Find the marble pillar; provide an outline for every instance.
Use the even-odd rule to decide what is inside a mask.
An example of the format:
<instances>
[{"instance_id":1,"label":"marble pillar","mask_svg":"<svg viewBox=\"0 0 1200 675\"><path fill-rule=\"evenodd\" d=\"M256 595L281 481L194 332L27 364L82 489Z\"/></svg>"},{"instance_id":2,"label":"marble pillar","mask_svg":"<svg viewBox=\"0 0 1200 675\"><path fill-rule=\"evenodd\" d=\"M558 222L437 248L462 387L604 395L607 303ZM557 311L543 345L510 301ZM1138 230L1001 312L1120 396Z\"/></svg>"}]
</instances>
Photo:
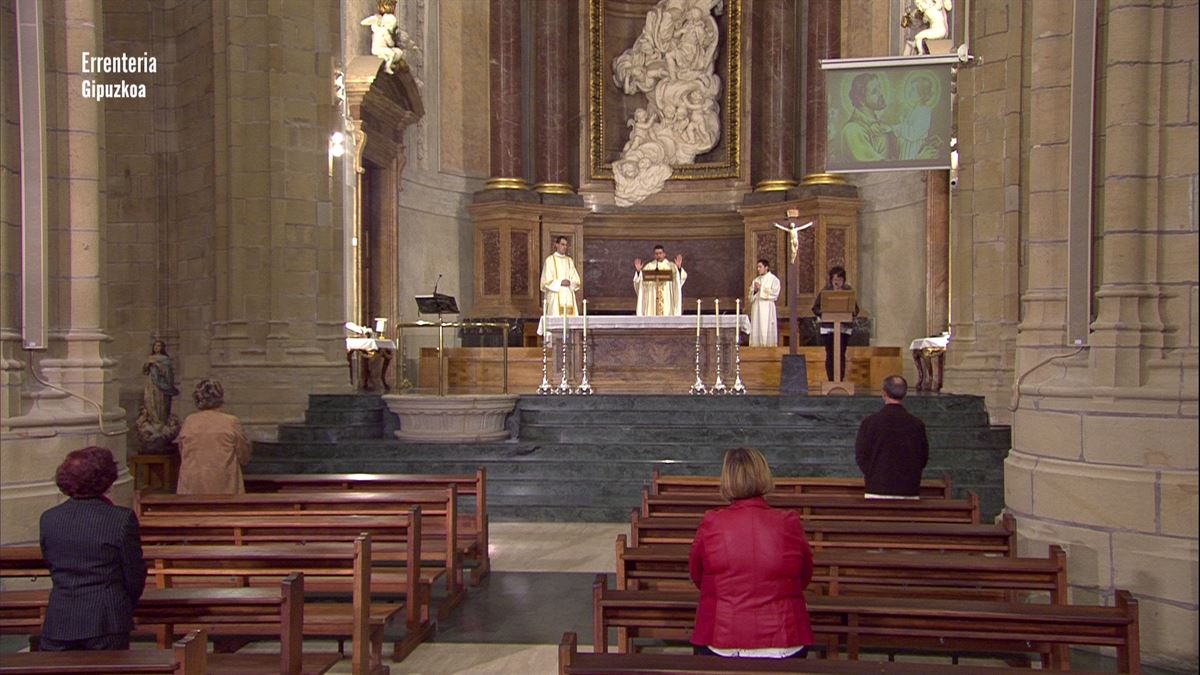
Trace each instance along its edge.
<instances>
[{"instance_id":1,"label":"marble pillar","mask_svg":"<svg viewBox=\"0 0 1200 675\"><path fill-rule=\"evenodd\" d=\"M797 185L794 175L795 168L796 102L797 78L793 34L795 6L784 0L762 0L754 5L755 30L758 36L755 49L753 90L754 94L754 164L752 168L756 192L785 191Z\"/></svg>"},{"instance_id":2,"label":"marble pillar","mask_svg":"<svg viewBox=\"0 0 1200 675\"><path fill-rule=\"evenodd\" d=\"M521 53L521 4L519 0L490 0L490 102L491 150L490 169L491 177L486 184L486 189L505 189L524 190L528 187L524 178L522 124L522 100L523 92Z\"/></svg>"},{"instance_id":3,"label":"marble pillar","mask_svg":"<svg viewBox=\"0 0 1200 675\"><path fill-rule=\"evenodd\" d=\"M823 131L826 125L825 76L820 67L820 60L841 57L841 0L811 0L807 5L807 42L804 67L806 84L804 112L805 126L805 184L841 184L845 182L841 177L825 173L826 135Z\"/></svg>"},{"instance_id":4,"label":"marble pillar","mask_svg":"<svg viewBox=\"0 0 1200 675\"><path fill-rule=\"evenodd\" d=\"M535 46L536 60L534 85L537 134L535 156L535 190L540 193L566 195L574 194L572 150L578 143L577 89L575 85L578 44L573 40L575 12L573 3L564 2L541 2L535 4Z\"/></svg>"}]
</instances>

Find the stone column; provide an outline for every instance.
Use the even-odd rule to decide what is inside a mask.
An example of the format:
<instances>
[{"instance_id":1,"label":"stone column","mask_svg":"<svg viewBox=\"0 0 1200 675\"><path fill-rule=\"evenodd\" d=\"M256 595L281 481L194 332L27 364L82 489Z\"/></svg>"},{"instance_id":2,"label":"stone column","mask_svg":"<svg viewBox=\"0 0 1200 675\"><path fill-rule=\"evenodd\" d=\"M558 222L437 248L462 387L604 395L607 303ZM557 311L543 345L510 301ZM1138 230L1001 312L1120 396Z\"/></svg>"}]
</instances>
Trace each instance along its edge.
<instances>
[{"instance_id":1,"label":"stone column","mask_svg":"<svg viewBox=\"0 0 1200 675\"><path fill-rule=\"evenodd\" d=\"M1048 542L1066 545L1073 603L1111 604L1116 589L1130 590L1139 601L1143 661L1182 665L1196 663L1197 467L1197 351L1195 334L1196 222L1188 210L1197 175L1195 93L1173 93L1170 84L1195 71L1198 62L1194 37L1196 6L1157 5L1121 0L1072 15L1083 3L1034 3L1030 6L1030 56L1028 284L1017 342L1018 404L1013 421L1013 448L1005 462L1006 507L1016 518L1023 554L1041 553ZM1082 196L1071 191L1070 174L1093 167L1069 161L1070 142L1096 143L1096 139L1070 136L1072 63L1096 59L1102 86L1096 102L1097 174L1085 197L1095 199L1095 228L1102 234L1093 271L1098 275L1097 312L1085 345L1067 344L1067 241L1070 227L1092 228L1091 222L1070 222L1067 204ZM1072 36L1100 18L1100 53L1074 49Z\"/></svg>"},{"instance_id":2,"label":"stone column","mask_svg":"<svg viewBox=\"0 0 1200 675\"><path fill-rule=\"evenodd\" d=\"M542 194L574 195L573 171L577 163L572 160L572 150L578 142L577 90L575 84L578 45L574 38L575 3L567 2L540 2L535 4L535 43L536 61L534 82L536 119L535 190Z\"/></svg>"},{"instance_id":3,"label":"stone column","mask_svg":"<svg viewBox=\"0 0 1200 675\"><path fill-rule=\"evenodd\" d=\"M810 0L807 4L807 44L804 64L806 88L806 97L804 109L805 127L805 173L804 184L842 184L846 181L839 176L825 173L826 138L825 128L826 124L825 77L820 67L820 60L841 57L841 0Z\"/></svg>"},{"instance_id":4,"label":"stone column","mask_svg":"<svg viewBox=\"0 0 1200 675\"><path fill-rule=\"evenodd\" d=\"M343 342L341 193L332 189L327 142L336 120L332 84L333 47L337 45L338 7L329 3L299 4L294 11L268 18L242 3L213 3L215 131L218 142L214 169L216 202L213 245L215 262L215 304L211 361L212 375L223 380L230 412L239 415L247 429L264 434L273 432L277 423L301 419L310 392L348 390ZM241 58L249 44L262 58Z\"/></svg>"},{"instance_id":5,"label":"stone column","mask_svg":"<svg viewBox=\"0 0 1200 675\"><path fill-rule=\"evenodd\" d=\"M754 163L753 168L756 192L786 191L798 184L794 177L795 166L796 104L795 98L797 87L794 35L795 6L785 0L760 0L754 4L756 41L753 64Z\"/></svg>"},{"instance_id":6,"label":"stone column","mask_svg":"<svg viewBox=\"0 0 1200 675\"><path fill-rule=\"evenodd\" d=\"M1024 114L1022 70L1027 49L1019 30L982 34L983 18L1019 27L1026 20L1023 3L1014 0L987 5L986 11L977 5L972 7L972 49L983 65L958 70L958 132L960 152L959 186L950 196L952 217L949 227L950 310L952 340L947 353L943 391L984 395L992 423L1010 424L1017 324L1020 311L1019 269L1021 253L1022 191L1042 189L1040 185L1027 183L1020 158L1029 141L1023 134L1021 121ZM1044 195L1029 194L1030 208L1047 203Z\"/></svg>"},{"instance_id":7,"label":"stone column","mask_svg":"<svg viewBox=\"0 0 1200 675\"><path fill-rule=\"evenodd\" d=\"M522 97L524 93L521 58L521 0L490 0L490 48L491 54L490 77L491 153L491 177L486 184L486 189L503 189L526 190L527 186L523 161L522 114Z\"/></svg>"},{"instance_id":8,"label":"stone column","mask_svg":"<svg viewBox=\"0 0 1200 675\"><path fill-rule=\"evenodd\" d=\"M4 543L37 540L37 514L61 500L53 479L54 469L66 453L92 444L110 448L122 468L126 457L124 413L119 407L114 361L109 355L104 277L105 215L103 144L103 104L81 97L82 82L95 76L82 72L80 53L101 53L102 12L99 2L42 2L40 20L31 0L22 0L23 20L42 21L45 44L57 47L46 51L45 70L41 73L15 69L16 44L4 39L5 86L11 91L18 78L44 76L47 99L45 145L40 158L45 162L47 243L45 278L48 282L47 349L30 352L19 351L19 322L8 312L22 291L19 266L14 267L6 202L3 269L4 311L2 329L6 399L0 430L0 539ZM111 494L115 501L128 503L131 497L130 477L123 468ZM2 13L0 29L6 36L15 35L14 14ZM17 136L8 124L1 133ZM62 106L52 105L61 94Z\"/></svg>"}]
</instances>

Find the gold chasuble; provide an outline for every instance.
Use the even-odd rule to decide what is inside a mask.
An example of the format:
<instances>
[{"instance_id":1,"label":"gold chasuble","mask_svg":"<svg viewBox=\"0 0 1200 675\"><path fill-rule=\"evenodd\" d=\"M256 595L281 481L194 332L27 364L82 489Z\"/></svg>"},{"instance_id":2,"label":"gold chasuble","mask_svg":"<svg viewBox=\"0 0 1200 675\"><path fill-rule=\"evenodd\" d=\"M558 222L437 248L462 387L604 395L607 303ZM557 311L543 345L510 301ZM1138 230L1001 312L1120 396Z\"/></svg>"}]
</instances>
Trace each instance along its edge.
<instances>
[{"instance_id":1,"label":"gold chasuble","mask_svg":"<svg viewBox=\"0 0 1200 675\"><path fill-rule=\"evenodd\" d=\"M572 258L556 252L545 259L541 279L541 286L544 297L544 315L549 316L577 316L576 293L582 286ZM565 280L571 284L564 287L561 282Z\"/></svg>"},{"instance_id":2,"label":"gold chasuble","mask_svg":"<svg viewBox=\"0 0 1200 675\"><path fill-rule=\"evenodd\" d=\"M678 316L682 314L682 301L681 288L687 277L686 272L670 261L662 261L652 260L644 265L641 271L635 274L634 285L637 295L636 316Z\"/></svg>"}]
</instances>

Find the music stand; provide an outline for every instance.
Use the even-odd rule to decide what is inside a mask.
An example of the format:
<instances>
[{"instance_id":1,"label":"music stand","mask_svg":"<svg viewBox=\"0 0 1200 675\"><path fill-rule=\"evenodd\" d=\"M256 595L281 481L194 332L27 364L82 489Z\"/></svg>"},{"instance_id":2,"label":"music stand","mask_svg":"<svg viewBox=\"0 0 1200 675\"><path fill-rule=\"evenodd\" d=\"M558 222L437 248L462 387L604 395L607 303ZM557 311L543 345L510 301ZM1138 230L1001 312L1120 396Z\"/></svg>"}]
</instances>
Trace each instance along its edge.
<instances>
[{"instance_id":1,"label":"music stand","mask_svg":"<svg viewBox=\"0 0 1200 675\"><path fill-rule=\"evenodd\" d=\"M459 310L457 307L455 297L439 293L435 293L430 295L418 295L414 297L418 307L418 313L429 314L436 314L440 316L443 314L458 314Z\"/></svg>"}]
</instances>

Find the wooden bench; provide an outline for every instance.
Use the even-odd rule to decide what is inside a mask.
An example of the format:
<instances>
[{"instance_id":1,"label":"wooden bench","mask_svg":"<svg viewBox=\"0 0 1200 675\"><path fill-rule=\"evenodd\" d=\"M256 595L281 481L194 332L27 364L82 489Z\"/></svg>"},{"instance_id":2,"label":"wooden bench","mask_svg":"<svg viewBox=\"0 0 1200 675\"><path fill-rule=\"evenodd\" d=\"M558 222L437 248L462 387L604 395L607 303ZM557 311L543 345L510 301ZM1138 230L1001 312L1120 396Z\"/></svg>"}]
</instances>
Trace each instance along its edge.
<instances>
[{"instance_id":1,"label":"wooden bench","mask_svg":"<svg viewBox=\"0 0 1200 675\"><path fill-rule=\"evenodd\" d=\"M109 675L135 674L144 675L205 675L208 671L207 636L203 630L194 630L174 644L171 650L157 650L153 649L47 652L40 651L4 654L0 659L0 675L80 675L102 673Z\"/></svg>"},{"instance_id":2,"label":"wooden bench","mask_svg":"<svg viewBox=\"0 0 1200 675\"><path fill-rule=\"evenodd\" d=\"M207 672L246 675L257 673L282 673L286 675L318 674L326 672L341 659L338 654L306 654L302 652L302 628L304 624L304 596L303 573L291 573L280 585L279 589L253 588L209 588L167 589L147 588L134 611L135 633L156 635L160 648L167 648L174 636L201 628L211 636L255 637L280 640L279 654L240 654L210 655ZM39 635L49 598L49 590L0 591L0 634Z\"/></svg>"},{"instance_id":3,"label":"wooden bench","mask_svg":"<svg viewBox=\"0 0 1200 675\"><path fill-rule=\"evenodd\" d=\"M794 494L862 497L865 490L863 478L837 477L774 477L774 489L772 494ZM719 493L719 476L665 476L660 473L660 469L656 467L652 471L651 494L694 493ZM922 499L949 499L953 496L950 476L946 475L939 479L925 479L920 482L919 495Z\"/></svg>"},{"instance_id":4,"label":"wooden bench","mask_svg":"<svg viewBox=\"0 0 1200 675\"><path fill-rule=\"evenodd\" d=\"M252 518L271 515L338 516L348 515L385 517L390 516L408 517L414 507L419 509L421 524L420 562L424 566L440 567L444 570L447 596L441 608L443 616L462 601L464 594L461 560L466 547L459 549L458 538L457 486L453 484L445 487L379 492L353 491L324 491L284 493L261 493L237 495L174 495L138 493L135 497L135 511L141 520L158 516ZM376 560L386 566L391 561L381 557ZM376 545L384 544L389 539L379 538Z\"/></svg>"},{"instance_id":5,"label":"wooden bench","mask_svg":"<svg viewBox=\"0 0 1200 675\"><path fill-rule=\"evenodd\" d=\"M1016 531L1012 516L1005 513L997 524L980 524L819 521L805 522L806 535L814 552L837 549L866 551L877 550L924 552L946 552L1016 556ZM631 517L631 544L637 546L649 544L691 544L701 517L641 517L639 509L633 509Z\"/></svg>"},{"instance_id":6,"label":"wooden bench","mask_svg":"<svg viewBox=\"0 0 1200 675\"><path fill-rule=\"evenodd\" d=\"M1116 648L1119 673L1141 673L1137 603L1127 591L1116 591L1117 606L1106 607L925 599L852 597L807 595L808 612L817 641L829 658L838 658L843 651L850 660L857 660L863 649L914 650L944 653L1040 653L1052 670L1070 669L1066 650L1054 648L1080 645ZM698 592L608 590L605 575L598 575L594 585L594 651L607 653L609 629L617 629L624 637L618 651L629 652L633 639L641 637L685 641L690 637L698 601Z\"/></svg>"},{"instance_id":7,"label":"wooden bench","mask_svg":"<svg viewBox=\"0 0 1200 675\"><path fill-rule=\"evenodd\" d=\"M789 494L768 494L765 501L773 507L797 512L806 524L816 520L844 520L894 522L926 522L978 524L980 520L979 496L972 491L963 499L904 500L900 499L871 499L860 496ZM649 517L703 516L706 511L724 507L730 504L717 493L706 494L681 492L654 495L644 486L641 495L641 516Z\"/></svg>"},{"instance_id":8,"label":"wooden bench","mask_svg":"<svg viewBox=\"0 0 1200 675\"><path fill-rule=\"evenodd\" d=\"M490 571L486 481L486 469L481 467L473 475L467 474L368 474L358 473L336 474L251 474L243 477L247 492L293 492L338 490L371 491L455 486L460 499L472 501L470 508L459 508L458 536L463 540L464 564L471 568L470 583L476 586Z\"/></svg>"},{"instance_id":9,"label":"wooden bench","mask_svg":"<svg viewBox=\"0 0 1200 675\"><path fill-rule=\"evenodd\" d=\"M1036 595L1046 597L1051 604L1067 604L1066 556L1061 547L1051 544L1047 558L1001 557L940 553L924 554L884 552L869 553L832 550L814 553L814 573L809 591L822 595L841 595L899 597L932 597L979 600L1014 601ZM667 545L627 546L625 534L616 536L616 590L695 590L689 575L689 545Z\"/></svg>"},{"instance_id":10,"label":"wooden bench","mask_svg":"<svg viewBox=\"0 0 1200 675\"><path fill-rule=\"evenodd\" d=\"M655 675L692 673L714 675L729 673L785 673L805 675L964 675L1014 675L1031 673L1029 668L977 666L964 667L956 665L927 663L875 662L813 659L725 658L714 656L695 656L688 654L606 653L578 652L578 640L575 632L566 632L559 645L559 675Z\"/></svg>"}]
</instances>

